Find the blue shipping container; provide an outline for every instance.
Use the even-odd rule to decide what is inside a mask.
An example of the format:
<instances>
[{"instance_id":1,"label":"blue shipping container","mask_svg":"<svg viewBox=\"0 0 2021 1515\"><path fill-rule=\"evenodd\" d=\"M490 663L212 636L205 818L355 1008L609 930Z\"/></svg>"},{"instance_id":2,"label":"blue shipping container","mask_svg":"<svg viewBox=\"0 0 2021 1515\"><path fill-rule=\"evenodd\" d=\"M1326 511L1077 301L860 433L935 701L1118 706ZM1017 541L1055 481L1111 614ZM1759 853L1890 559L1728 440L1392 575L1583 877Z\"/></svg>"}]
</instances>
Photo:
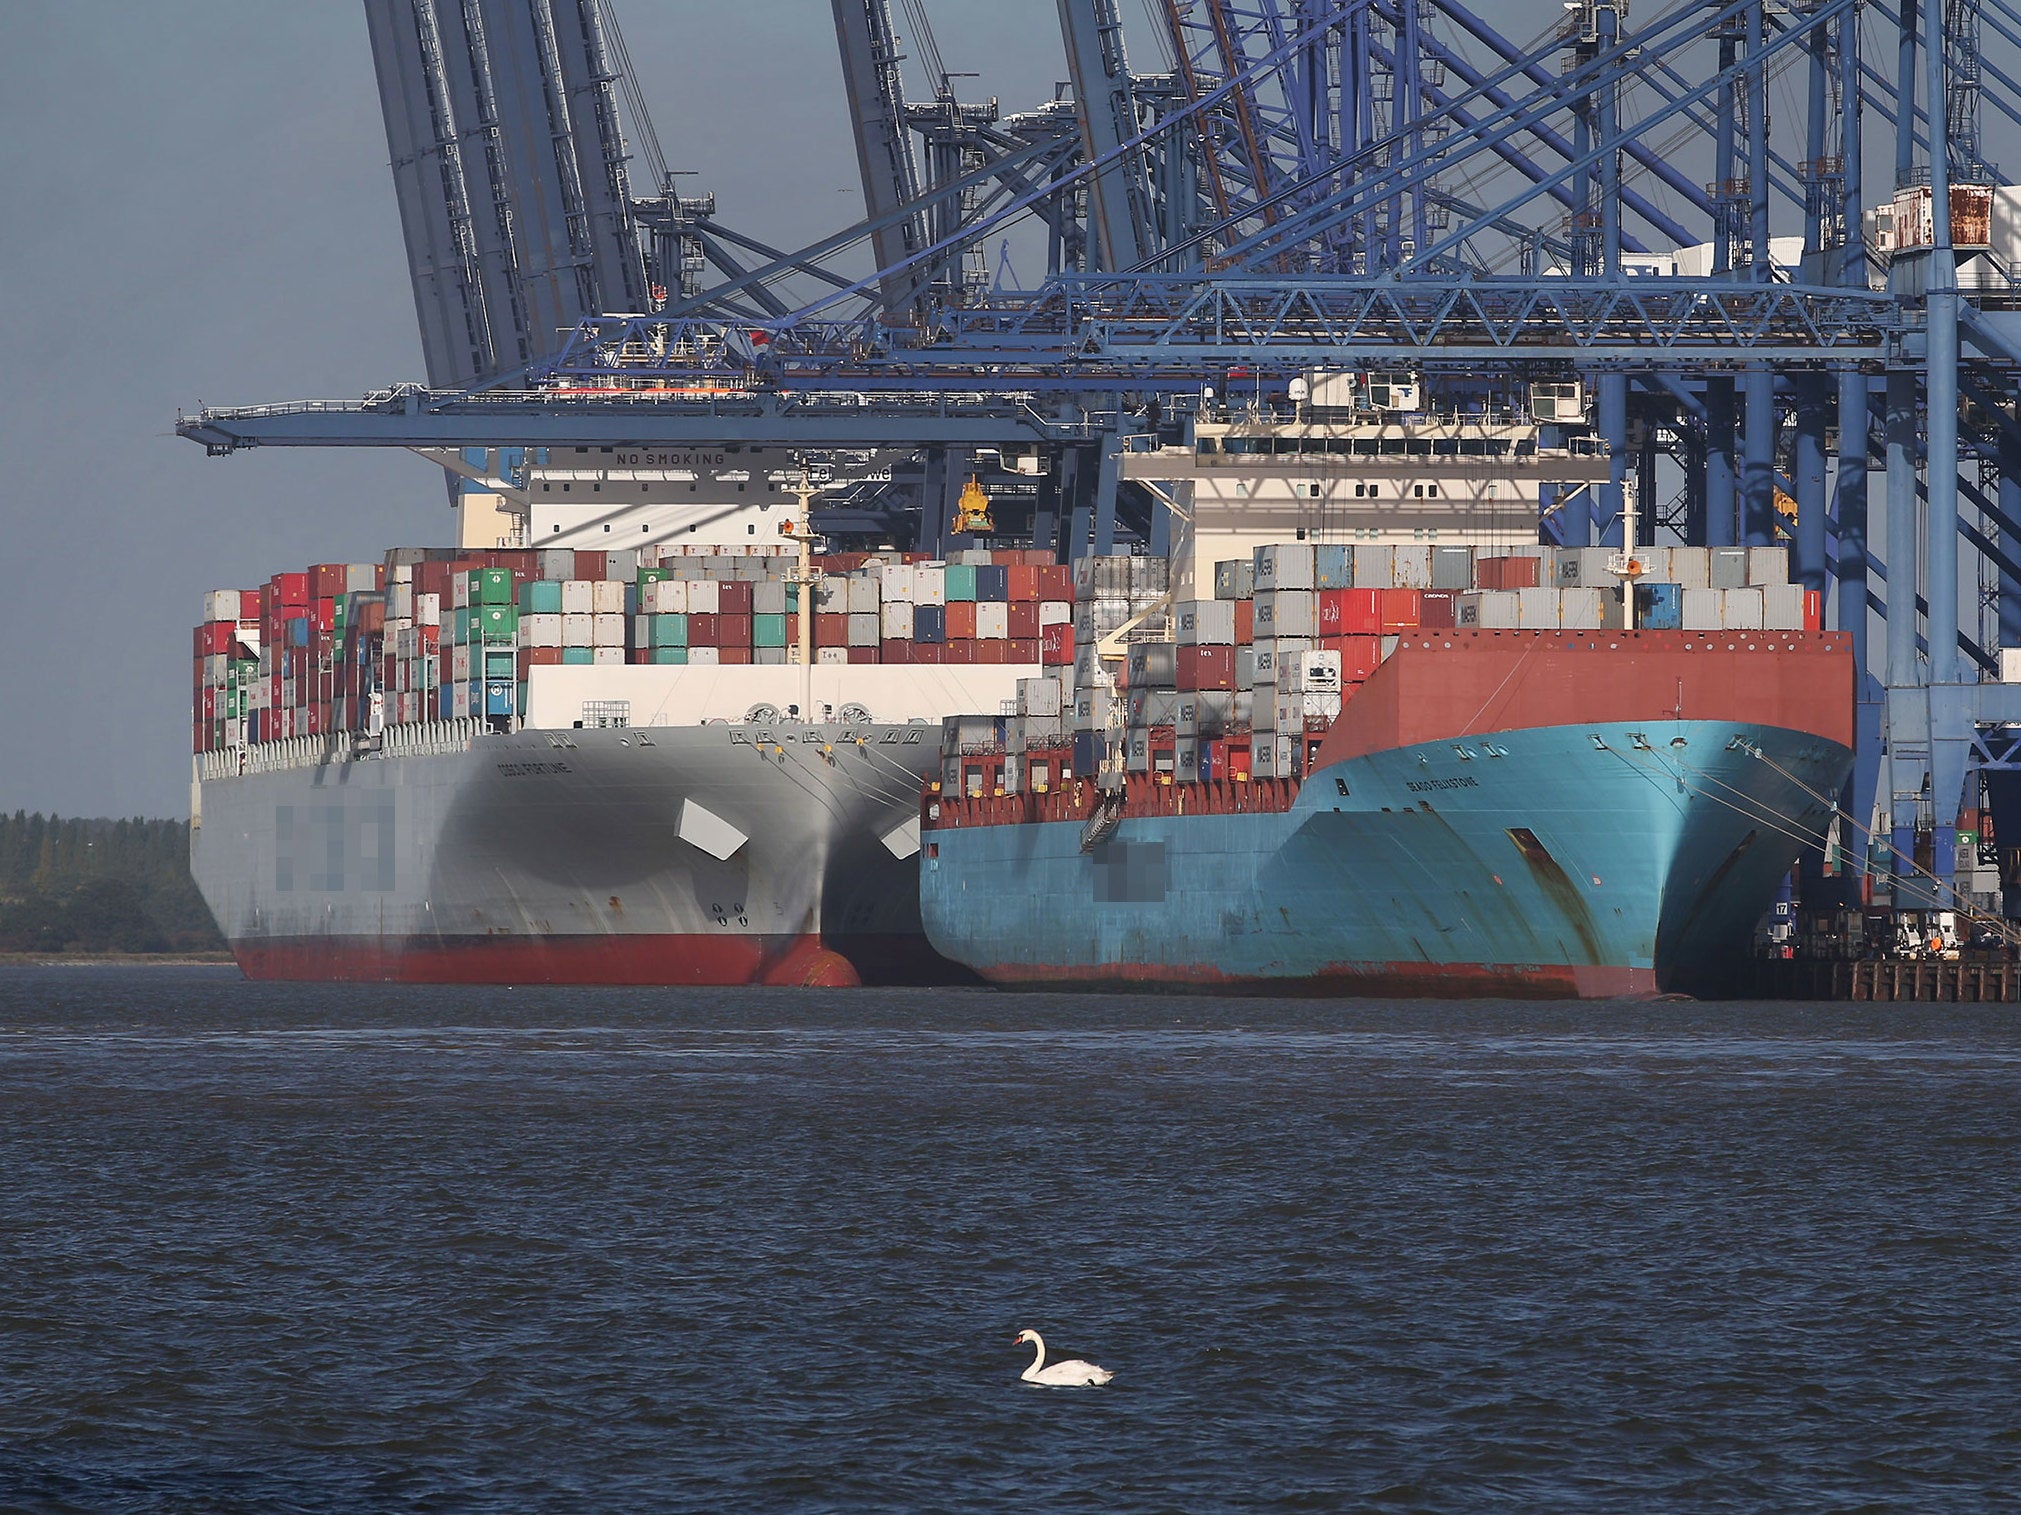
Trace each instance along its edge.
<instances>
[{"instance_id":1,"label":"blue shipping container","mask_svg":"<svg viewBox=\"0 0 2021 1515\"><path fill-rule=\"evenodd\" d=\"M1335 589L1352 587L1352 554L1347 544L1320 544L1315 547L1315 582L1318 589Z\"/></svg>"},{"instance_id":2,"label":"blue shipping container","mask_svg":"<svg viewBox=\"0 0 2021 1515\"><path fill-rule=\"evenodd\" d=\"M1106 744L1104 734L1096 731L1076 731L1074 738L1073 765L1075 777L1095 777L1099 771Z\"/></svg>"},{"instance_id":3,"label":"blue shipping container","mask_svg":"<svg viewBox=\"0 0 2021 1515\"><path fill-rule=\"evenodd\" d=\"M1673 583L1648 583L1635 585L1637 620L1638 626L1652 630L1681 630L1682 593L1681 586Z\"/></svg>"},{"instance_id":4,"label":"blue shipping container","mask_svg":"<svg viewBox=\"0 0 2021 1515\"><path fill-rule=\"evenodd\" d=\"M913 641L925 643L944 643L946 639L946 612L944 606L928 605L914 606Z\"/></svg>"},{"instance_id":5,"label":"blue shipping container","mask_svg":"<svg viewBox=\"0 0 2021 1515\"><path fill-rule=\"evenodd\" d=\"M976 580L976 590L975 597L978 602L1006 602L1008 598L1008 567L993 565L978 565L975 570Z\"/></svg>"}]
</instances>

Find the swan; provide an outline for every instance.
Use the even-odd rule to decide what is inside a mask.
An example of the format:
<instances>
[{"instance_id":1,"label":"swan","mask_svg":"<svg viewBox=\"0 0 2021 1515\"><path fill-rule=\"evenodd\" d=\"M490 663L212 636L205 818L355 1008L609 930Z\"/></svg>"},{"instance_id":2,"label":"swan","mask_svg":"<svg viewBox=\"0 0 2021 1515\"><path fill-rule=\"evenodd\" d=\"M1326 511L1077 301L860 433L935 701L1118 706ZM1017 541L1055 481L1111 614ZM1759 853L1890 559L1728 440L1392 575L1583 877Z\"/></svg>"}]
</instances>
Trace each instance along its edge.
<instances>
[{"instance_id":1,"label":"swan","mask_svg":"<svg viewBox=\"0 0 2021 1515\"><path fill-rule=\"evenodd\" d=\"M1094 1386L1106 1384L1114 1377L1113 1372L1088 1361L1077 1359L1066 1359L1047 1365L1045 1342L1038 1332L1027 1329L1020 1331L1014 1339L1014 1345L1031 1344L1037 1349L1034 1361L1021 1375L1021 1381L1049 1386Z\"/></svg>"}]
</instances>

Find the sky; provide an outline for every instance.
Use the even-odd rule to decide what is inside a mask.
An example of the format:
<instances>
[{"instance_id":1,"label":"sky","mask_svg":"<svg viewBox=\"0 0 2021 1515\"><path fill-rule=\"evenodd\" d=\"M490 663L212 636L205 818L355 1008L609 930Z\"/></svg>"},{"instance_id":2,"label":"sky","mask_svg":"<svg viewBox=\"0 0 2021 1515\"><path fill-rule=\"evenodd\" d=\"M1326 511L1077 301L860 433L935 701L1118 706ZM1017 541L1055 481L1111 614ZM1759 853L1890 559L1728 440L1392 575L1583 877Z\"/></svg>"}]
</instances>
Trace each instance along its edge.
<instances>
[{"instance_id":1,"label":"sky","mask_svg":"<svg viewBox=\"0 0 2021 1515\"><path fill-rule=\"evenodd\" d=\"M443 541L450 523L438 471L401 451L265 449L214 460L173 433L177 410L310 397L347 397L422 375L421 358L362 7L351 0L10 0L0 6L0 51L13 62L0 107L0 448L10 467L0 487L0 808L88 815L186 816L189 798L190 633L207 589L248 586L311 561L374 561L388 546ZM857 220L861 207L828 6L820 0L617 0L617 10L670 167L699 170L683 191L715 190L726 223L793 246ZM962 89L1000 92L1008 109L1038 102L1061 74L1053 0L934 0L932 12L948 68L986 74Z\"/></svg>"}]
</instances>

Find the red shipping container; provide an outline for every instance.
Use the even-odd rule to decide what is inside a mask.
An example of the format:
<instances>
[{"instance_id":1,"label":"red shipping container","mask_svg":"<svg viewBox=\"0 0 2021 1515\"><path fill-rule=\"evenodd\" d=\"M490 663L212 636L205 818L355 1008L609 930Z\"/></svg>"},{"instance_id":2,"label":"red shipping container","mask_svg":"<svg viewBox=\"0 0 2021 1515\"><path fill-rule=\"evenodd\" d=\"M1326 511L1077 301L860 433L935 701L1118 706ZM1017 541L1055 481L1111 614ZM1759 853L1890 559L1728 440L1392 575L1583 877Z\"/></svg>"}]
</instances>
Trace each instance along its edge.
<instances>
[{"instance_id":1,"label":"red shipping container","mask_svg":"<svg viewBox=\"0 0 2021 1515\"><path fill-rule=\"evenodd\" d=\"M842 614L816 612L813 624L814 642L817 647L838 647L848 645L848 614Z\"/></svg>"},{"instance_id":2,"label":"red shipping container","mask_svg":"<svg viewBox=\"0 0 2021 1515\"><path fill-rule=\"evenodd\" d=\"M945 607L946 640L951 641L974 639L976 632L976 607L973 601L949 601Z\"/></svg>"},{"instance_id":3,"label":"red shipping container","mask_svg":"<svg viewBox=\"0 0 2021 1515\"><path fill-rule=\"evenodd\" d=\"M1378 634L1382 625L1378 595L1383 592L1371 589L1335 589L1320 591L1318 599L1318 629L1322 637Z\"/></svg>"},{"instance_id":4,"label":"red shipping container","mask_svg":"<svg viewBox=\"0 0 2021 1515\"><path fill-rule=\"evenodd\" d=\"M912 662L911 651L913 644L910 640L884 640L881 645L881 655L880 662L887 665L908 664Z\"/></svg>"},{"instance_id":5,"label":"red shipping container","mask_svg":"<svg viewBox=\"0 0 2021 1515\"><path fill-rule=\"evenodd\" d=\"M559 666L562 662L562 649L555 647L529 647L519 649L517 662L519 679L524 680L533 666Z\"/></svg>"},{"instance_id":6,"label":"red shipping container","mask_svg":"<svg viewBox=\"0 0 2021 1515\"><path fill-rule=\"evenodd\" d=\"M1039 609L1037 601L1013 599L1006 608L1007 637L1013 640L1036 640L1040 634Z\"/></svg>"},{"instance_id":7,"label":"red shipping container","mask_svg":"<svg viewBox=\"0 0 2021 1515\"><path fill-rule=\"evenodd\" d=\"M605 577L606 558L603 551L575 550L574 555L575 568L572 577L578 580L602 581Z\"/></svg>"},{"instance_id":8,"label":"red shipping container","mask_svg":"<svg viewBox=\"0 0 2021 1515\"><path fill-rule=\"evenodd\" d=\"M309 617L316 632L327 635L334 631L335 611L335 603L333 599L318 597L309 607Z\"/></svg>"},{"instance_id":9,"label":"red shipping container","mask_svg":"<svg viewBox=\"0 0 2021 1515\"><path fill-rule=\"evenodd\" d=\"M1822 605L1820 592L1815 590L1806 590L1804 596L1803 617L1805 631L1822 631Z\"/></svg>"},{"instance_id":10,"label":"red shipping container","mask_svg":"<svg viewBox=\"0 0 2021 1515\"><path fill-rule=\"evenodd\" d=\"M451 593L452 567L446 562L424 562L415 566L413 583L416 594L433 594L443 597L445 609L449 608L447 601Z\"/></svg>"},{"instance_id":11,"label":"red shipping container","mask_svg":"<svg viewBox=\"0 0 2021 1515\"><path fill-rule=\"evenodd\" d=\"M848 662L853 665L860 664L878 664L880 660L880 649L876 647L862 646L852 646L847 649L848 653ZM902 643L898 645L910 645Z\"/></svg>"},{"instance_id":12,"label":"red shipping container","mask_svg":"<svg viewBox=\"0 0 2021 1515\"><path fill-rule=\"evenodd\" d=\"M1021 602L1036 602L1040 597L1038 592L1040 576L1036 567L1020 565L1007 567L1007 597L1014 606Z\"/></svg>"},{"instance_id":13,"label":"red shipping container","mask_svg":"<svg viewBox=\"0 0 2021 1515\"><path fill-rule=\"evenodd\" d=\"M948 661L945 654L947 644L916 642L912 644L911 662L916 665L937 665Z\"/></svg>"},{"instance_id":14,"label":"red shipping container","mask_svg":"<svg viewBox=\"0 0 2021 1515\"><path fill-rule=\"evenodd\" d=\"M753 587L751 583L740 581L723 581L718 584L719 614L723 616L750 616L753 612Z\"/></svg>"},{"instance_id":15,"label":"red shipping container","mask_svg":"<svg viewBox=\"0 0 2021 1515\"><path fill-rule=\"evenodd\" d=\"M1365 681L1373 674L1381 659L1381 638L1377 636L1349 636L1322 639L1322 649L1341 653L1343 684L1358 684Z\"/></svg>"},{"instance_id":16,"label":"red shipping container","mask_svg":"<svg viewBox=\"0 0 2021 1515\"><path fill-rule=\"evenodd\" d=\"M323 734L324 729L324 714L322 704L310 704L302 710L297 721L297 734L312 736Z\"/></svg>"},{"instance_id":17,"label":"red shipping container","mask_svg":"<svg viewBox=\"0 0 2021 1515\"><path fill-rule=\"evenodd\" d=\"M195 628L194 639L194 655L199 658L212 655L228 655L233 649L236 639L236 622L207 622Z\"/></svg>"},{"instance_id":18,"label":"red shipping container","mask_svg":"<svg viewBox=\"0 0 2021 1515\"><path fill-rule=\"evenodd\" d=\"M273 576L268 585L268 603L273 607L304 607L309 601L309 575L305 573L281 573Z\"/></svg>"},{"instance_id":19,"label":"red shipping container","mask_svg":"<svg viewBox=\"0 0 2021 1515\"><path fill-rule=\"evenodd\" d=\"M1385 634L1415 629L1420 625L1421 607L1419 591L1407 589L1379 589L1380 630Z\"/></svg>"},{"instance_id":20,"label":"red shipping container","mask_svg":"<svg viewBox=\"0 0 2021 1515\"><path fill-rule=\"evenodd\" d=\"M1482 588L1508 590L1540 587L1541 561L1533 557L1501 557L1480 560L1477 570L1478 580Z\"/></svg>"},{"instance_id":21,"label":"red shipping container","mask_svg":"<svg viewBox=\"0 0 2021 1515\"><path fill-rule=\"evenodd\" d=\"M1042 654L1042 643L1036 638L1029 639L1014 639L1005 644L1005 662L1009 664L1037 664L1041 662Z\"/></svg>"},{"instance_id":22,"label":"red shipping container","mask_svg":"<svg viewBox=\"0 0 2021 1515\"><path fill-rule=\"evenodd\" d=\"M1234 648L1230 646L1182 646L1177 648L1177 687L1183 691L1216 690L1231 690L1235 687Z\"/></svg>"},{"instance_id":23,"label":"red shipping container","mask_svg":"<svg viewBox=\"0 0 2021 1515\"><path fill-rule=\"evenodd\" d=\"M348 586L348 565L326 563L314 565L308 570L309 594L312 599L332 599L345 593Z\"/></svg>"},{"instance_id":24,"label":"red shipping container","mask_svg":"<svg viewBox=\"0 0 2021 1515\"><path fill-rule=\"evenodd\" d=\"M752 650L748 644L734 646L723 646L718 649L718 662L722 665L742 665L754 663Z\"/></svg>"},{"instance_id":25,"label":"red shipping container","mask_svg":"<svg viewBox=\"0 0 2021 1515\"><path fill-rule=\"evenodd\" d=\"M688 636L690 646L717 646L720 642L719 616L713 613L695 613L688 616Z\"/></svg>"},{"instance_id":26,"label":"red shipping container","mask_svg":"<svg viewBox=\"0 0 2021 1515\"><path fill-rule=\"evenodd\" d=\"M367 599L358 604L355 631L368 636L377 633L383 633L386 614L385 602L381 599Z\"/></svg>"},{"instance_id":27,"label":"red shipping container","mask_svg":"<svg viewBox=\"0 0 2021 1515\"><path fill-rule=\"evenodd\" d=\"M1458 592L1449 590L1421 591L1419 626L1428 629L1449 629L1455 626Z\"/></svg>"},{"instance_id":28,"label":"red shipping container","mask_svg":"<svg viewBox=\"0 0 2021 1515\"><path fill-rule=\"evenodd\" d=\"M1070 623L1056 623L1042 628L1041 638L1041 661L1048 666L1070 666L1075 660L1075 642L1073 629Z\"/></svg>"},{"instance_id":29,"label":"red shipping container","mask_svg":"<svg viewBox=\"0 0 2021 1515\"><path fill-rule=\"evenodd\" d=\"M1235 640L1237 645L1248 645L1254 642L1254 600L1241 599L1234 602L1235 606Z\"/></svg>"},{"instance_id":30,"label":"red shipping container","mask_svg":"<svg viewBox=\"0 0 2021 1515\"><path fill-rule=\"evenodd\" d=\"M1072 571L1068 565L1050 564L1039 568L1039 592L1037 596L1041 601L1072 601L1074 597Z\"/></svg>"},{"instance_id":31,"label":"red shipping container","mask_svg":"<svg viewBox=\"0 0 2021 1515\"><path fill-rule=\"evenodd\" d=\"M718 646L726 648L734 647L749 649L752 639L752 616L747 613L725 613L717 614ZM691 617L691 641L692 637L692 621Z\"/></svg>"}]
</instances>

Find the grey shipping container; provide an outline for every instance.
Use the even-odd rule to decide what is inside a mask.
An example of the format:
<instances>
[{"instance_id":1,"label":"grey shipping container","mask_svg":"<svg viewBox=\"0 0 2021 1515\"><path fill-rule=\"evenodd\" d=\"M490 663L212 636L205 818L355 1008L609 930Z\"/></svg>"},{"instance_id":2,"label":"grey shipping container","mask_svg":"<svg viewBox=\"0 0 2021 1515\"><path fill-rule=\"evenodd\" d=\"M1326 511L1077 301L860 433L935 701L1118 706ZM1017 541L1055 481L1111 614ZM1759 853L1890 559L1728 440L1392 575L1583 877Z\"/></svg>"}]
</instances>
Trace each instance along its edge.
<instances>
[{"instance_id":1,"label":"grey shipping container","mask_svg":"<svg viewBox=\"0 0 2021 1515\"><path fill-rule=\"evenodd\" d=\"M1752 586L1783 585L1789 583L1789 553L1787 547L1773 546L1758 546L1748 548L1747 583Z\"/></svg>"},{"instance_id":2,"label":"grey shipping container","mask_svg":"<svg viewBox=\"0 0 2021 1515\"><path fill-rule=\"evenodd\" d=\"M1176 650L1172 643L1131 643L1128 654L1128 684L1132 689L1148 687L1173 688L1176 682Z\"/></svg>"},{"instance_id":3,"label":"grey shipping container","mask_svg":"<svg viewBox=\"0 0 2021 1515\"><path fill-rule=\"evenodd\" d=\"M1224 600L1252 599L1254 590L1254 567L1252 559L1235 559L1217 562L1215 566L1215 598Z\"/></svg>"},{"instance_id":4,"label":"grey shipping container","mask_svg":"<svg viewBox=\"0 0 2021 1515\"><path fill-rule=\"evenodd\" d=\"M1440 546L1432 548L1431 571L1431 589L1469 591L1473 586L1473 548L1458 546Z\"/></svg>"},{"instance_id":5,"label":"grey shipping container","mask_svg":"<svg viewBox=\"0 0 2021 1515\"><path fill-rule=\"evenodd\" d=\"M1710 572L1710 588L1727 589L1744 587L1747 582L1749 548L1744 547L1714 547L1709 550Z\"/></svg>"}]
</instances>

